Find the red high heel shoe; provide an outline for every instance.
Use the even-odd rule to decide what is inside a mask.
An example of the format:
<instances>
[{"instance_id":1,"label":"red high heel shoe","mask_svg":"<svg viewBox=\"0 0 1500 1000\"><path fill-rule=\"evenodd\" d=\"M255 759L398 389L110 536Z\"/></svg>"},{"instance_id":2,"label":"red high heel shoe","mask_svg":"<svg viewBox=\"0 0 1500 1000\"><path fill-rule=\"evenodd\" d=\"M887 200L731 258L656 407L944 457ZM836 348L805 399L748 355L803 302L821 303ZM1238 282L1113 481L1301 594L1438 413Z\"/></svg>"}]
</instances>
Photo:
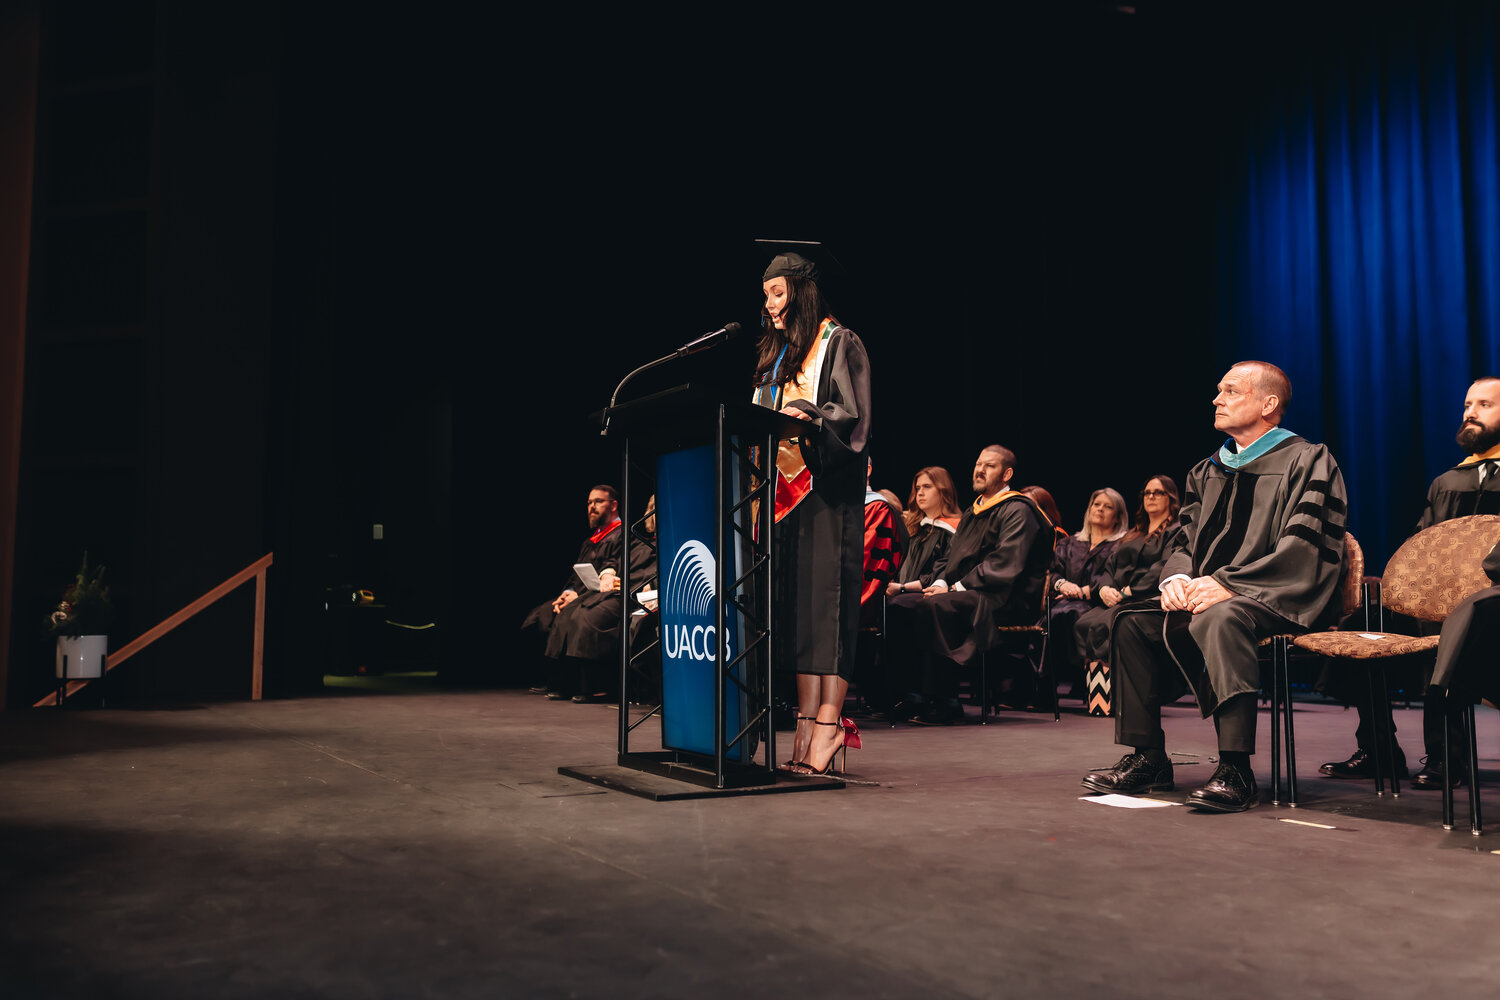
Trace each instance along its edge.
<instances>
[{"instance_id":1,"label":"red high heel shoe","mask_svg":"<svg viewBox=\"0 0 1500 1000\"><path fill-rule=\"evenodd\" d=\"M850 719L842 717L836 722L823 722L814 720L814 725L825 726L837 726L841 729L842 739L839 745L821 770L815 769L805 761L794 762L791 769L793 773L809 775L826 776L832 771L835 759L842 753L843 757L839 770L840 774L846 769L848 749L861 749L862 743L857 725Z\"/></svg>"}]
</instances>

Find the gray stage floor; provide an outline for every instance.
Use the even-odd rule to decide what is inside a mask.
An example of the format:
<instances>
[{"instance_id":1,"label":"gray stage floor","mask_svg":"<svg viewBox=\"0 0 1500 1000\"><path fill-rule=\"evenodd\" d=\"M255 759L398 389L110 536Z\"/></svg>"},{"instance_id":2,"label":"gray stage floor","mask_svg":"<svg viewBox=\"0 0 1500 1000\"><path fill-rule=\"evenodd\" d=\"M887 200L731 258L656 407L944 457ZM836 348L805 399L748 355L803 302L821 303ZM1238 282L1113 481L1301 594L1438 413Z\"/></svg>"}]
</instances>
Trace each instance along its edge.
<instances>
[{"instance_id":1,"label":"gray stage floor","mask_svg":"<svg viewBox=\"0 0 1500 1000\"><path fill-rule=\"evenodd\" d=\"M612 762L617 712L507 691L337 694L303 700L218 704L175 710L21 711L0 719L0 865L4 889L0 995L37 996L242 997L989 997L1329 997L1494 996L1500 974L1500 835L1441 830L1439 795L1406 790L1398 800L1376 799L1371 785L1316 778L1316 764L1351 750L1354 715L1332 706L1305 706L1296 713L1304 806L1208 816L1179 807L1125 810L1080 800L1080 775L1115 759L1109 720L1003 713L996 724L934 729L870 725L849 769L868 784L814 793L657 802L559 777L558 766ZM1184 793L1208 776L1213 732L1188 705L1167 710L1171 749L1203 760L1177 769ZM1490 709L1480 710L1480 763L1495 779L1500 723ZM1421 722L1415 710L1397 720L1414 765ZM1269 774L1264 712L1258 768L1264 790ZM1492 816L1500 831L1500 798L1490 784Z\"/></svg>"}]
</instances>

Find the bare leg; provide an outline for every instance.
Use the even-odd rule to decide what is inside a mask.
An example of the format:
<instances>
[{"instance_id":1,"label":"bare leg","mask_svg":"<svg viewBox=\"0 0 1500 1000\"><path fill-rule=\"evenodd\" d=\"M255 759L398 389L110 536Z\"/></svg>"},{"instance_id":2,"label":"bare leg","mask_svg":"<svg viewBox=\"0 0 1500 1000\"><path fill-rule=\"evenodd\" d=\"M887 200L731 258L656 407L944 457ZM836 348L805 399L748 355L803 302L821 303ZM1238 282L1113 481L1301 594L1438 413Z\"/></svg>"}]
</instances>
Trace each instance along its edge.
<instances>
[{"instance_id":1,"label":"bare leg","mask_svg":"<svg viewBox=\"0 0 1500 1000\"><path fill-rule=\"evenodd\" d=\"M797 712L798 717L791 760L796 763L805 760L811 744L814 729L813 720L818 718L820 695L820 675L798 673L797 678L798 707Z\"/></svg>"},{"instance_id":2,"label":"bare leg","mask_svg":"<svg viewBox=\"0 0 1500 1000\"><path fill-rule=\"evenodd\" d=\"M799 692L804 678L810 679L817 693L815 712L816 721L822 724L813 726L811 743L806 754L802 759L811 770L821 772L844 742L844 733L839 723L848 688L848 681L836 675L799 675Z\"/></svg>"}]
</instances>

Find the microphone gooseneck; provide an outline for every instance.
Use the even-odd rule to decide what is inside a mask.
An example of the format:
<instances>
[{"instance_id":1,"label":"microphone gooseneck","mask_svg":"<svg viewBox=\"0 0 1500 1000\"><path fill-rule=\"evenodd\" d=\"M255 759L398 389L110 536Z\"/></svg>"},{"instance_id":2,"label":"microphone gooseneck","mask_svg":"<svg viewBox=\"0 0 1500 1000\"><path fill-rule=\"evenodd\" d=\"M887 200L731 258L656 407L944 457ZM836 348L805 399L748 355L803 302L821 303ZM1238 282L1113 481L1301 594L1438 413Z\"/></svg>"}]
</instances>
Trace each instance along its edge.
<instances>
[{"instance_id":1,"label":"microphone gooseneck","mask_svg":"<svg viewBox=\"0 0 1500 1000\"><path fill-rule=\"evenodd\" d=\"M610 412L615 406L620 392L627 383L638 374L663 363L707 349L729 341L739 335L743 326L737 322L729 322L719 329L710 332L692 340L672 353L639 366L624 377L611 395L609 406L605 409L600 436L608 435Z\"/></svg>"},{"instance_id":2,"label":"microphone gooseneck","mask_svg":"<svg viewBox=\"0 0 1500 1000\"><path fill-rule=\"evenodd\" d=\"M691 341L679 348L675 355L679 357L686 356L731 340L738 336L742 330L742 325L737 322L731 322L719 329L705 334Z\"/></svg>"}]
</instances>

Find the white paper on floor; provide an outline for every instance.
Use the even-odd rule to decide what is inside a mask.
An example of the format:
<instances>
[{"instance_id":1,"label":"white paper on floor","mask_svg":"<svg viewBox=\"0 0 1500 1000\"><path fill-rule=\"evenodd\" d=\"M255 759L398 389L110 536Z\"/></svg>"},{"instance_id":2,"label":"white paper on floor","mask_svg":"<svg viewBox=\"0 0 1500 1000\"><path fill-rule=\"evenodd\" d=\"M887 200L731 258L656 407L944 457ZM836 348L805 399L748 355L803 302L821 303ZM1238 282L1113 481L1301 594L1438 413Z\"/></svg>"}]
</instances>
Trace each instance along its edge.
<instances>
[{"instance_id":1,"label":"white paper on floor","mask_svg":"<svg viewBox=\"0 0 1500 1000\"><path fill-rule=\"evenodd\" d=\"M1080 800L1105 805L1123 808L1150 808L1180 806L1181 802L1153 799L1117 794L1106 794L1094 796L1079 796Z\"/></svg>"}]
</instances>

